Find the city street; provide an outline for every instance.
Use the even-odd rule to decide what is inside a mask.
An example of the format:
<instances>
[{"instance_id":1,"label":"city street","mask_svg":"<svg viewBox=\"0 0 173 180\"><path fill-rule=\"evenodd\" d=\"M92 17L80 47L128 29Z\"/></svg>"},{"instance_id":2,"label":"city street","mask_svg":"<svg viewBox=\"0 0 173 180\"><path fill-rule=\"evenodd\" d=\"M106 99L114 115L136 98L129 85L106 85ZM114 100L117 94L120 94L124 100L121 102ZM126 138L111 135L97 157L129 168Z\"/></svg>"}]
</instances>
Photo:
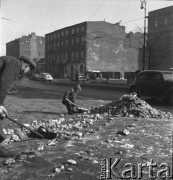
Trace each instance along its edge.
<instances>
[{"instance_id":1,"label":"city street","mask_svg":"<svg viewBox=\"0 0 173 180\"><path fill-rule=\"evenodd\" d=\"M79 106L83 106L87 108L89 107L86 101L85 102L83 105L83 100L87 99L95 105L97 106L103 103L107 103L107 102L119 99L120 97L128 92L128 89L126 88L117 89L115 84L115 88L110 87L105 85L101 89L99 85L98 84L98 88L96 85L92 86L91 84L90 86L84 85L86 86L82 86L82 93L81 91L77 98L78 100ZM65 91L69 88L73 87L75 82L71 82L71 84L67 84L52 82L48 82L32 81L28 80L30 79L24 78L21 83L19 83L20 86L35 87L33 88L41 89L46 95L52 97L53 95L55 99L59 99L61 100ZM153 107L160 110L173 113L173 109L172 106L169 106L158 100L150 99L146 101Z\"/></svg>"}]
</instances>

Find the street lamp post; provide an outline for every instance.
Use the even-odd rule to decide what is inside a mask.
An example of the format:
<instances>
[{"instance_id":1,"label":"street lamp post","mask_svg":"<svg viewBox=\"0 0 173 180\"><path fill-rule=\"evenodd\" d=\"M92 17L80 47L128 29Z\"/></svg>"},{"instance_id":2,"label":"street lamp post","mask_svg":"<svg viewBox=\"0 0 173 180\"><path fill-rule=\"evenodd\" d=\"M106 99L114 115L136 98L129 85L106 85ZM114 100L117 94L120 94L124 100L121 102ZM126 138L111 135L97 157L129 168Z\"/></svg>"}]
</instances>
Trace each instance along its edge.
<instances>
[{"instance_id":1,"label":"street lamp post","mask_svg":"<svg viewBox=\"0 0 173 180\"><path fill-rule=\"evenodd\" d=\"M143 63L142 70L145 70L145 59L146 45L146 5L147 1L145 0L140 0L141 4L141 7L139 8L144 9L144 37L143 52Z\"/></svg>"}]
</instances>

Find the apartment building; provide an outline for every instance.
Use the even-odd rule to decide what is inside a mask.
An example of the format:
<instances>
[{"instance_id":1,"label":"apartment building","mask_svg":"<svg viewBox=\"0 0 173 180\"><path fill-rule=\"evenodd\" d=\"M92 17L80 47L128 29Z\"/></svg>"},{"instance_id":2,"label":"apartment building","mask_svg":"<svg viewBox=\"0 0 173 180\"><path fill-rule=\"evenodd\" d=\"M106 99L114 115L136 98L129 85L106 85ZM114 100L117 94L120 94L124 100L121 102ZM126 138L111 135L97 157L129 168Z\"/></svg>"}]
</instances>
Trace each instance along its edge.
<instances>
[{"instance_id":1,"label":"apartment building","mask_svg":"<svg viewBox=\"0 0 173 180\"><path fill-rule=\"evenodd\" d=\"M110 72L112 77L114 77L114 73L122 73L130 71L135 71L139 69L138 65L139 51L139 47L133 47L129 45L126 48L126 36L125 27L117 24L114 24L103 21L87 21L71 26L60 29L45 35L45 63L46 71L50 73L55 77L60 78L69 77L73 76L76 72L84 74L88 71Z\"/></svg>"},{"instance_id":2,"label":"apartment building","mask_svg":"<svg viewBox=\"0 0 173 180\"><path fill-rule=\"evenodd\" d=\"M164 8L149 12L148 19L148 45L149 65L149 69L166 70L170 70L168 69L173 68L173 6L169 6L169 7Z\"/></svg>"},{"instance_id":3,"label":"apartment building","mask_svg":"<svg viewBox=\"0 0 173 180\"><path fill-rule=\"evenodd\" d=\"M32 33L26 36L23 36L19 38L14 40L7 43L6 44L6 55L14 56L15 57L19 58L20 56L25 55L33 59L42 58L44 58L45 54L45 38L41 36L36 36L36 34L32 32Z\"/></svg>"}]
</instances>

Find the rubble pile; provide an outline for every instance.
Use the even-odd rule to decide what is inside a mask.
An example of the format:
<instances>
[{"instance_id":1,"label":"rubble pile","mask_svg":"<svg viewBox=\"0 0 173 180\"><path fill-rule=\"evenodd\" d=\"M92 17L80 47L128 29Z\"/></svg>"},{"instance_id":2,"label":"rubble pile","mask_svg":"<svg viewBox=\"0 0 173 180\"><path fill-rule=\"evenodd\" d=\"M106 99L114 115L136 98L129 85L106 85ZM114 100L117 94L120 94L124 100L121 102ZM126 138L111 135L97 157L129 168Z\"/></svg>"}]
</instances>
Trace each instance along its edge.
<instances>
[{"instance_id":1,"label":"rubble pile","mask_svg":"<svg viewBox=\"0 0 173 180\"><path fill-rule=\"evenodd\" d=\"M67 119L63 117L61 117L57 119L44 119L41 121L34 120L33 122L24 125L29 127L35 131L43 135L45 139L58 139L69 139L74 136L80 138L84 135L80 130L84 128L88 128L90 126L95 122L104 118L99 114L81 114L77 116L80 120L70 123L69 122L75 120L71 118ZM5 129L5 127L3 130L7 137L4 143L6 145L11 144L9 143L24 140L29 138L27 137L39 138L37 135L24 128ZM48 146L53 145L51 144L55 142L50 141L50 143L48 143ZM68 123L63 123L65 121Z\"/></svg>"},{"instance_id":2,"label":"rubble pile","mask_svg":"<svg viewBox=\"0 0 173 180\"><path fill-rule=\"evenodd\" d=\"M124 117L147 118L152 118L163 119L161 118L168 119L173 118L173 116L172 114L168 112L168 113L161 111L151 107L150 105L143 100L139 99L136 94L137 93L133 93L129 94L126 94L120 97L120 99L116 101L113 101L105 105L100 105L102 106L96 107L91 109L91 113L98 113L102 114L106 113L110 114L114 116L120 117Z\"/></svg>"}]
</instances>

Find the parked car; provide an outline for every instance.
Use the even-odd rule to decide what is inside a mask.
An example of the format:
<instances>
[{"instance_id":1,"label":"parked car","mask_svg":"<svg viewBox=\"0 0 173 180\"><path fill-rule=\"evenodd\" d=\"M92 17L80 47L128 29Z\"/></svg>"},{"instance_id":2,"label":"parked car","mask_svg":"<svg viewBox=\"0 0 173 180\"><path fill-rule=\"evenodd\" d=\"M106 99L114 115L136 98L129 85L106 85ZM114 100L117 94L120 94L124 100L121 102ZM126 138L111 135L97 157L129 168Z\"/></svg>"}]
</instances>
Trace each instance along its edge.
<instances>
[{"instance_id":1,"label":"parked car","mask_svg":"<svg viewBox=\"0 0 173 180\"><path fill-rule=\"evenodd\" d=\"M48 73L42 73L40 74L41 76L43 81L52 81L53 79L53 77Z\"/></svg>"},{"instance_id":2,"label":"parked car","mask_svg":"<svg viewBox=\"0 0 173 180\"><path fill-rule=\"evenodd\" d=\"M30 78L30 80L37 81L42 81L42 78L40 74L38 73L33 73Z\"/></svg>"},{"instance_id":3,"label":"parked car","mask_svg":"<svg viewBox=\"0 0 173 180\"><path fill-rule=\"evenodd\" d=\"M145 96L143 97L158 98L167 102L172 105L173 105L173 71L163 71L151 70L149 71L144 71L139 73L134 83L130 88L129 91L130 93L135 92L136 92L138 97Z\"/></svg>"},{"instance_id":4,"label":"parked car","mask_svg":"<svg viewBox=\"0 0 173 180\"><path fill-rule=\"evenodd\" d=\"M33 73L30 78L30 80L37 81L52 81L53 79L53 77L48 73L39 73L41 74L37 73Z\"/></svg>"},{"instance_id":5,"label":"parked car","mask_svg":"<svg viewBox=\"0 0 173 180\"><path fill-rule=\"evenodd\" d=\"M79 81L89 81L89 77L84 75L79 75L78 78ZM76 76L72 76L71 79L71 81L75 81L76 80Z\"/></svg>"}]
</instances>

